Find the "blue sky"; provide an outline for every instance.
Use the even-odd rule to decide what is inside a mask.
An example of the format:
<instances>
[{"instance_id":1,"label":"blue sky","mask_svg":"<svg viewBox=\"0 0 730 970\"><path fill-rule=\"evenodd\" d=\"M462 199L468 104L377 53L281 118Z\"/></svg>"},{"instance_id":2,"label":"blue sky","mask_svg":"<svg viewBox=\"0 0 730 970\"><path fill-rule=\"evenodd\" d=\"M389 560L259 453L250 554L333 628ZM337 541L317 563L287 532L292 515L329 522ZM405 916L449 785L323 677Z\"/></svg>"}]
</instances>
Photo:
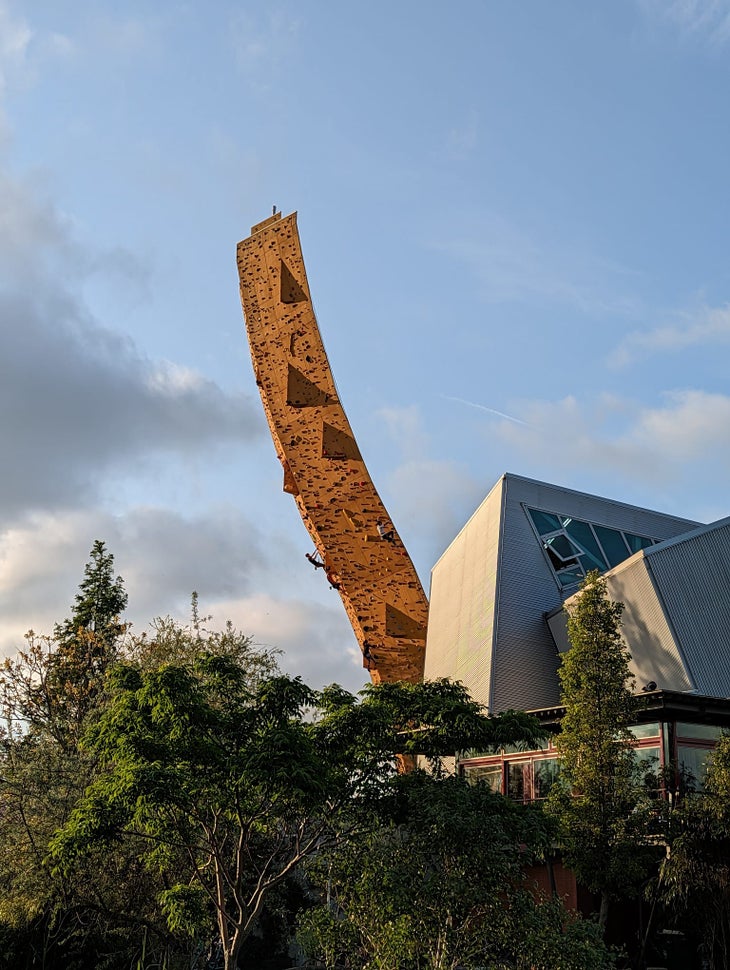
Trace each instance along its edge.
<instances>
[{"instance_id":1,"label":"blue sky","mask_svg":"<svg viewBox=\"0 0 730 970\"><path fill-rule=\"evenodd\" d=\"M336 679L355 689L364 682L356 645L337 597L303 559L309 540L282 482L252 376L238 294L235 243L276 206L297 211L310 284L339 391L372 475L427 587L431 565L505 470L707 522L729 513L730 393L727 382L730 333L729 188L730 0L679 0L410 2L359 5L312 2L127 3L0 0L0 448L0 649L11 653L29 627L45 632L66 615L93 539L105 539L126 582L136 630L157 614L184 617L193 588L218 623L230 617L260 643L281 647L286 668L316 685Z\"/></svg>"}]
</instances>

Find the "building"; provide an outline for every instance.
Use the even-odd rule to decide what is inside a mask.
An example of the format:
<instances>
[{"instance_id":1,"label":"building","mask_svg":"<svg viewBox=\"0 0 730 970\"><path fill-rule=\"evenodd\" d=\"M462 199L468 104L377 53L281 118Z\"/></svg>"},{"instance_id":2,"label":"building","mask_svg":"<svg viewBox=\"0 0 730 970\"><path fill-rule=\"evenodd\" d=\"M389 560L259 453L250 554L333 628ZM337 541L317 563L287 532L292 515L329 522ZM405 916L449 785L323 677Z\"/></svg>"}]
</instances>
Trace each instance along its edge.
<instances>
[{"instance_id":1,"label":"building","mask_svg":"<svg viewBox=\"0 0 730 970\"><path fill-rule=\"evenodd\" d=\"M508 474L502 477L432 569L425 678L448 676L463 682L474 698L496 713L511 708L530 710L556 707L561 699L557 674L560 651L567 648L563 607L587 572L597 567L605 576L610 597L625 603L622 632L630 650L637 687L723 698L730 696L730 518L708 525Z\"/></svg>"},{"instance_id":2,"label":"building","mask_svg":"<svg viewBox=\"0 0 730 970\"><path fill-rule=\"evenodd\" d=\"M635 731L641 759L664 776L689 774L701 785L707 753L722 730L730 725L730 518L707 525L505 473L433 568L425 667L426 679L447 676L462 681L473 697L495 713L512 708L532 711L550 728L557 728L561 712L558 670L561 652L568 648L564 606L576 592L585 573L597 568L605 575L609 597L624 603L622 633L629 649L637 692L645 698ZM461 753L461 769L520 801L544 798L557 770L555 747L547 740L543 749L532 752L507 751L497 754Z\"/></svg>"},{"instance_id":3,"label":"building","mask_svg":"<svg viewBox=\"0 0 730 970\"><path fill-rule=\"evenodd\" d=\"M703 785L709 753L722 733L730 730L730 518L706 525L509 474L503 476L432 569L425 677L448 676L463 682L474 698L496 713L512 708L530 711L545 726L545 740L535 750L461 751L457 759L458 772L522 803L545 800L561 769L555 742L563 713L558 676L561 652L569 648L564 605L575 595L585 574L596 568L604 575L609 596L624 603L622 631L629 650L638 699L632 734L644 785L658 797L673 800L681 791ZM558 852L544 865L529 868L527 879L545 893L557 892L571 908L595 913L600 901L581 886ZM610 942L633 948L651 923L651 908L641 899L617 902L607 929ZM695 943L675 929L655 926L649 946L653 958L663 967L700 967Z\"/></svg>"}]
</instances>

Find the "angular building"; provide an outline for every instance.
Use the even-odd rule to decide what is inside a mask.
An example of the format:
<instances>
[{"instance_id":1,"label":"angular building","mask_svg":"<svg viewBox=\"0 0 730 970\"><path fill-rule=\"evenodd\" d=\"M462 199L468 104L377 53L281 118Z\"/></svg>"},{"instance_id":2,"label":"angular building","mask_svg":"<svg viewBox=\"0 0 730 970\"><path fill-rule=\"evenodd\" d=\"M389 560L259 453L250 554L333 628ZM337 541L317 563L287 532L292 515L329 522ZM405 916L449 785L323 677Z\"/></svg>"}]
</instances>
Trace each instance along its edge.
<instances>
[{"instance_id":1,"label":"angular building","mask_svg":"<svg viewBox=\"0 0 730 970\"><path fill-rule=\"evenodd\" d=\"M723 698L730 696L730 518L706 525L506 473L502 477L433 568L425 666L426 679L448 676L463 682L474 698L496 713L510 708L533 710L559 705L559 652L567 648L563 603L576 592L584 574L596 568L606 575L609 596L625 604L622 632L630 650L637 689L684 692Z\"/></svg>"}]
</instances>

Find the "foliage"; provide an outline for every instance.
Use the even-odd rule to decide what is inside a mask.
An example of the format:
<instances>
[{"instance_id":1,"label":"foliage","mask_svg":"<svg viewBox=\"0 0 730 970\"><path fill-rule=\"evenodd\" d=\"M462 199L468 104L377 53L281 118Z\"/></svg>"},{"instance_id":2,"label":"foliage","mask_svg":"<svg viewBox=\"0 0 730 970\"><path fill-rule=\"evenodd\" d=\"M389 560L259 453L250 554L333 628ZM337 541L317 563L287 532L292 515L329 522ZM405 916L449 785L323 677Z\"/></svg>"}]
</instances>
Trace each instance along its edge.
<instances>
[{"instance_id":1,"label":"foliage","mask_svg":"<svg viewBox=\"0 0 730 970\"><path fill-rule=\"evenodd\" d=\"M118 615L127 602L121 579L114 577L112 557L100 541L94 544L70 618L55 628L54 638L28 634L26 648L4 663L0 677L0 698L5 727L0 737L0 934L11 966L129 966L134 958L142 931L148 936L149 950L168 951L169 933L158 915L155 897L159 889L133 855L120 846L113 853L91 854L73 874L53 873L47 861L49 843L56 829L64 824L97 769L92 755L79 749L78 738L105 700L105 675L123 648L125 628Z\"/></svg>"},{"instance_id":2,"label":"foliage","mask_svg":"<svg viewBox=\"0 0 730 970\"><path fill-rule=\"evenodd\" d=\"M459 744L495 742L506 730L500 718L487 718L460 686L442 682L431 685L394 685L367 689L361 701L335 685L317 695L296 678L273 676L257 679L228 651L201 650L186 662L158 666L129 661L114 668L110 676L108 704L86 736L86 750L98 760L100 772L52 844L57 874L69 874L94 846L109 844L121 837L133 841L146 865L164 875L170 885L161 899L172 928L185 928L197 936L208 931L199 903L202 891L207 901L207 919L215 921L228 967L234 965L242 946L256 926L268 896L306 858L342 843L371 825L371 810L385 795L389 781L397 776L396 754L435 753ZM536 730L533 720L510 715L525 735Z\"/></svg>"},{"instance_id":3,"label":"foliage","mask_svg":"<svg viewBox=\"0 0 730 970\"><path fill-rule=\"evenodd\" d=\"M549 846L552 829L541 812L512 803L481 785L471 786L461 779L415 772L394 779L389 796L379 806L377 822L367 836L310 865L310 876L328 896L324 903L301 916L298 939L308 953L329 968L340 967L376 970L431 970L460 967L561 967L572 970L612 966L607 951L595 937L594 928L567 913L558 900L538 900L524 886L524 867L543 855Z\"/></svg>"},{"instance_id":4,"label":"foliage","mask_svg":"<svg viewBox=\"0 0 730 970\"><path fill-rule=\"evenodd\" d=\"M218 656L227 657L237 665L251 684L278 673L278 658L280 651L255 645L252 639L235 628L229 619L222 630L211 629L206 625L212 620L210 616L200 617L197 592L193 592L191 606L191 620L189 624L181 624L170 617L155 618L150 625L150 631L129 640L125 645L124 658L145 670L154 670L165 664L193 666L197 654L202 651Z\"/></svg>"},{"instance_id":5,"label":"foliage","mask_svg":"<svg viewBox=\"0 0 730 970\"><path fill-rule=\"evenodd\" d=\"M120 643L127 629L120 619L127 602L123 581L113 573L114 560L102 541L96 541L92 548L70 618L55 627L54 637L38 636L31 630L26 637L27 646L14 657L5 660L0 677L0 703L10 737L26 734L49 737L68 752L74 750L87 718L101 699L106 671L117 660Z\"/></svg>"},{"instance_id":6,"label":"foliage","mask_svg":"<svg viewBox=\"0 0 730 970\"><path fill-rule=\"evenodd\" d=\"M92 547L89 560L85 566L84 577L79 586L70 618L55 627L55 637L62 641L74 637L80 629L94 633L109 645L113 644L124 629L119 623L119 619L126 608L128 600L121 577L114 577L114 556L106 550L104 541L96 540Z\"/></svg>"},{"instance_id":7,"label":"foliage","mask_svg":"<svg viewBox=\"0 0 730 970\"><path fill-rule=\"evenodd\" d=\"M443 678L423 683L410 684L403 682L368 685L362 691L360 701L337 685L325 689L319 697L320 720L330 732L341 733L342 739L351 738L361 754L366 752L370 758L380 758L384 765L392 767L393 754L409 757L421 756L428 761L431 770L441 771L443 757L468 748L483 750L499 747L507 743L521 743L529 747L542 737L542 729L535 718L522 712L507 711L497 716L486 715L484 706L473 700L462 683ZM359 756L357 750L346 751L346 758Z\"/></svg>"},{"instance_id":8,"label":"foliage","mask_svg":"<svg viewBox=\"0 0 730 970\"><path fill-rule=\"evenodd\" d=\"M121 577L114 577L114 556L107 551L103 542L97 539L93 545L75 601L70 618L55 627L54 636L57 646L50 658L47 681L49 690L50 707L57 722L62 724L71 743L75 743L81 735L86 718L97 704L104 686L104 677L110 665L117 659L119 642L127 629L120 619L127 605L127 597Z\"/></svg>"},{"instance_id":9,"label":"foliage","mask_svg":"<svg viewBox=\"0 0 730 970\"><path fill-rule=\"evenodd\" d=\"M707 959L710 970L719 970L730 965L730 737L724 735L718 742L710 762L704 792L686 794L672 814L667 858L663 864L659 886L662 898L669 910L690 935L696 936Z\"/></svg>"},{"instance_id":10,"label":"foliage","mask_svg":"<svg viewBox=\"0 0 730 970\"><path fill-rule=\"evenodd\" d=\"M553 787L548 800L548 811L558 820L565 859L581 883L601 895L600 926L605 926L609 899L636 892L655 854L644 836L650 807L641 787L629 726L635 709L628 653L619 632L623 605L609 600L604 579L595 571L587 575L567 620L571 649L564 655L560 675L565 713L556 743L561 759L560 784Z\"/></svg>"}]
</instances>

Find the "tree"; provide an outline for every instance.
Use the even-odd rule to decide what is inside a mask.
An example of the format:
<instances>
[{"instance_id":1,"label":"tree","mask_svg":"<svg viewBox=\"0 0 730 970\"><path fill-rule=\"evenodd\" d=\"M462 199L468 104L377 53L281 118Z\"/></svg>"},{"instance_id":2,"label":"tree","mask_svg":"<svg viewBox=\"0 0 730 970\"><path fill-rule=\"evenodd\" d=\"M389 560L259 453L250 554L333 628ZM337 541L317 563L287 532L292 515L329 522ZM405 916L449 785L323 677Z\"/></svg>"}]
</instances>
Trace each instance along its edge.
<instances>
[{"instance_id":1,"label":"tree","mask_svg":"<svg viewBox=\"0 0 730 970\"><path fill-rule=\"evenodd\" d=\"M596 937L595 928L566 911L559 900L540 900L528 890L524 868L548 851L553 829L541 811L513 803L480 784L472 786L459 777L438 777L418 771L394 779L389 796L377 807L378 822L366 836L314 861L307 873L321 891L324 903L302 914L298 936L307 953L328 968L399 970L444 970L459 967L561 968L565 970L596 970L613 965L607 950Z\"/></svg>"},{"instance_id":2,"label":"tree","mask_svg":"<svg viewBox=\"0 0 730 970\"><path fill-rule=\"evenodd\" d=\"M679 805L671 814L668 836L669 850L660 872L659 887L663 901L669 912L698 942L711 970L719 970L730 965L730 736L722 736L710 759L704 791L685 794Z\"/></svg>"},{"instance_id":3,"label":"tree","mask_svg":"<svg viewBox=\"0 0 730 970\"><path fill-rule=\"evenodd\" d=\"M137 959L142 939L148 952L168 961L181 949L160 914L156 895L164 888L157 875L144 868L135 852L121 843L101 854L92 852L71 874L53 873L48 860L49 843L55 831L64 825L97 769L94 753L80 748L78 739L105 702L106 673L125 651L143 660L155 650L177 649L181 657L185 641L197 644L188 657L207 642L211 649L235 655L243 662L247 652L254 654L250 641L228 626L223 634L177 626L167 619L155 622L154 648L146 635L130 640L119 614L127 602L122 580L113 573L113 558L99 541L94 546L70 618L56 626L53 638L28 633L26 647L4 663L0 676L0 700L5 727L0 733L0 936L8 967L47 965L62 966L127 967ZM251 664L263 663L268 673L275 668L256 655Z\"/></svg>"},{"instance_id":4,"label":"tree","mask_svg":"<svg viewBox=\"0 0 730 970\"><path fill-rule=\"evenodd\" d=\"M61 641L74 637L81 630L90 632L109 645L114 644L124 629L118 622L127 605L128 599L122 578L114 575L114 556L108 552L103 541L97 539L92 546L89 560L84 567L84 577L79 586L70 618L55 627L55 637Z\"/></svg>"},{"instance_id":5,"label":"tree","mask_svg":"<svg viewBox=\"0 0 730 970\"><path fill-rule=\"evenodd\" d=\"M118 644L128 627L120 621L128 600L121 577L114 577L114 556L106 550L104 541L96 540L93 545L75 601L70 618L55 627L54 634L56 648L51 658L48 674L48 685L51 704L57 708L53 715L64 724L73 743L80 737L85 719L96 704L103 688L105 673L118 657Z\"/></svg>"},{"instance_id":6,"label":"tree","mask_svg":"<svg viewBox=\"0 0 730 970\"><path fill-rule=\"evenodd\" d=\"M371 827L374 809L398 774L396 756L427 753L493 742L505 732L501 718L487 718L459 685L387 685L367 688L361 701L335 685L317 695L296 678L275 675L252 684L234 658L202 650L188 665L166 664L150 670L133 663L120 664L112 673L109 700L97 723L90 728L84 745L99 762L99 774L51 845L57 873L67 874L95 847L130 840L144 863L164 875L167 888L159 897L170 927L204 937L214 923L227 968L233 968L271 893L305 860L351 840ZM538 730L533 719L510 715L527 739Z\"/></svg>"},{"instance_id":7,"label":"tree","mask_svg":"<svg viewBox=\"0 0 730 970\"><path fill-rule=\"evenodd\" d=\"M113 576L113 558L99 541L94 544L71 618L55 628L54 638L28 633L26 647L5 661L0 676L0 701L5 728L0 740L0 919L6 952L13 953L13 940L22 941L12 957L14 967L53 958L56 963L85 948L92 937L106 935L112 951L123 951L117 915L123 913L127 924L145 920L145 895L137 862L119 854L78 873L75 881L53 875L46 862L51 836L66 820L92 777L94 762L78 749L77 741L86 720L102 699L105 668L116 659L119 639L124 631L118 618L126 603L122 580ZM120 899L125 889L128 899Z\"/></svg>"},{"instance_id":8,"label":"tree","mask_svg":"<svg viewBox=\"0 0 730 970\"><path fill-rule=\"evenodd\" d=\"M92 548L70 618L55 626L53 637L36 635L32 629L26 636L26 647L4 662L0 676L0 704L11 735L18 733L51 738L68 752L73 751L83 730L84 721L99 700L106 671L118 659L120 643L127 629L120 619L128 601L122 578L113 575L114 556L106 551L105 544L97 539Z\"/></svg>"},{"instance_id":9,"label":"tree","mask_svg":"<svg viewBox=\"0 0 730 970\"><path fill-rule=\"evenodd\" d=\"M568 634L571 646L562 659L560 675L564 713L556 743L561 759L561 781L549 794L548 809L560 823L560 839L566 861L582 884L600 895L599 926L605 929L610 899L635 892L654 855L644 838L646 817L629 728L635 709L628 653L619 631L623 605L608 599L605 581L596 570L586 577L568 617Z\"/></svg>"}]
</instances>

